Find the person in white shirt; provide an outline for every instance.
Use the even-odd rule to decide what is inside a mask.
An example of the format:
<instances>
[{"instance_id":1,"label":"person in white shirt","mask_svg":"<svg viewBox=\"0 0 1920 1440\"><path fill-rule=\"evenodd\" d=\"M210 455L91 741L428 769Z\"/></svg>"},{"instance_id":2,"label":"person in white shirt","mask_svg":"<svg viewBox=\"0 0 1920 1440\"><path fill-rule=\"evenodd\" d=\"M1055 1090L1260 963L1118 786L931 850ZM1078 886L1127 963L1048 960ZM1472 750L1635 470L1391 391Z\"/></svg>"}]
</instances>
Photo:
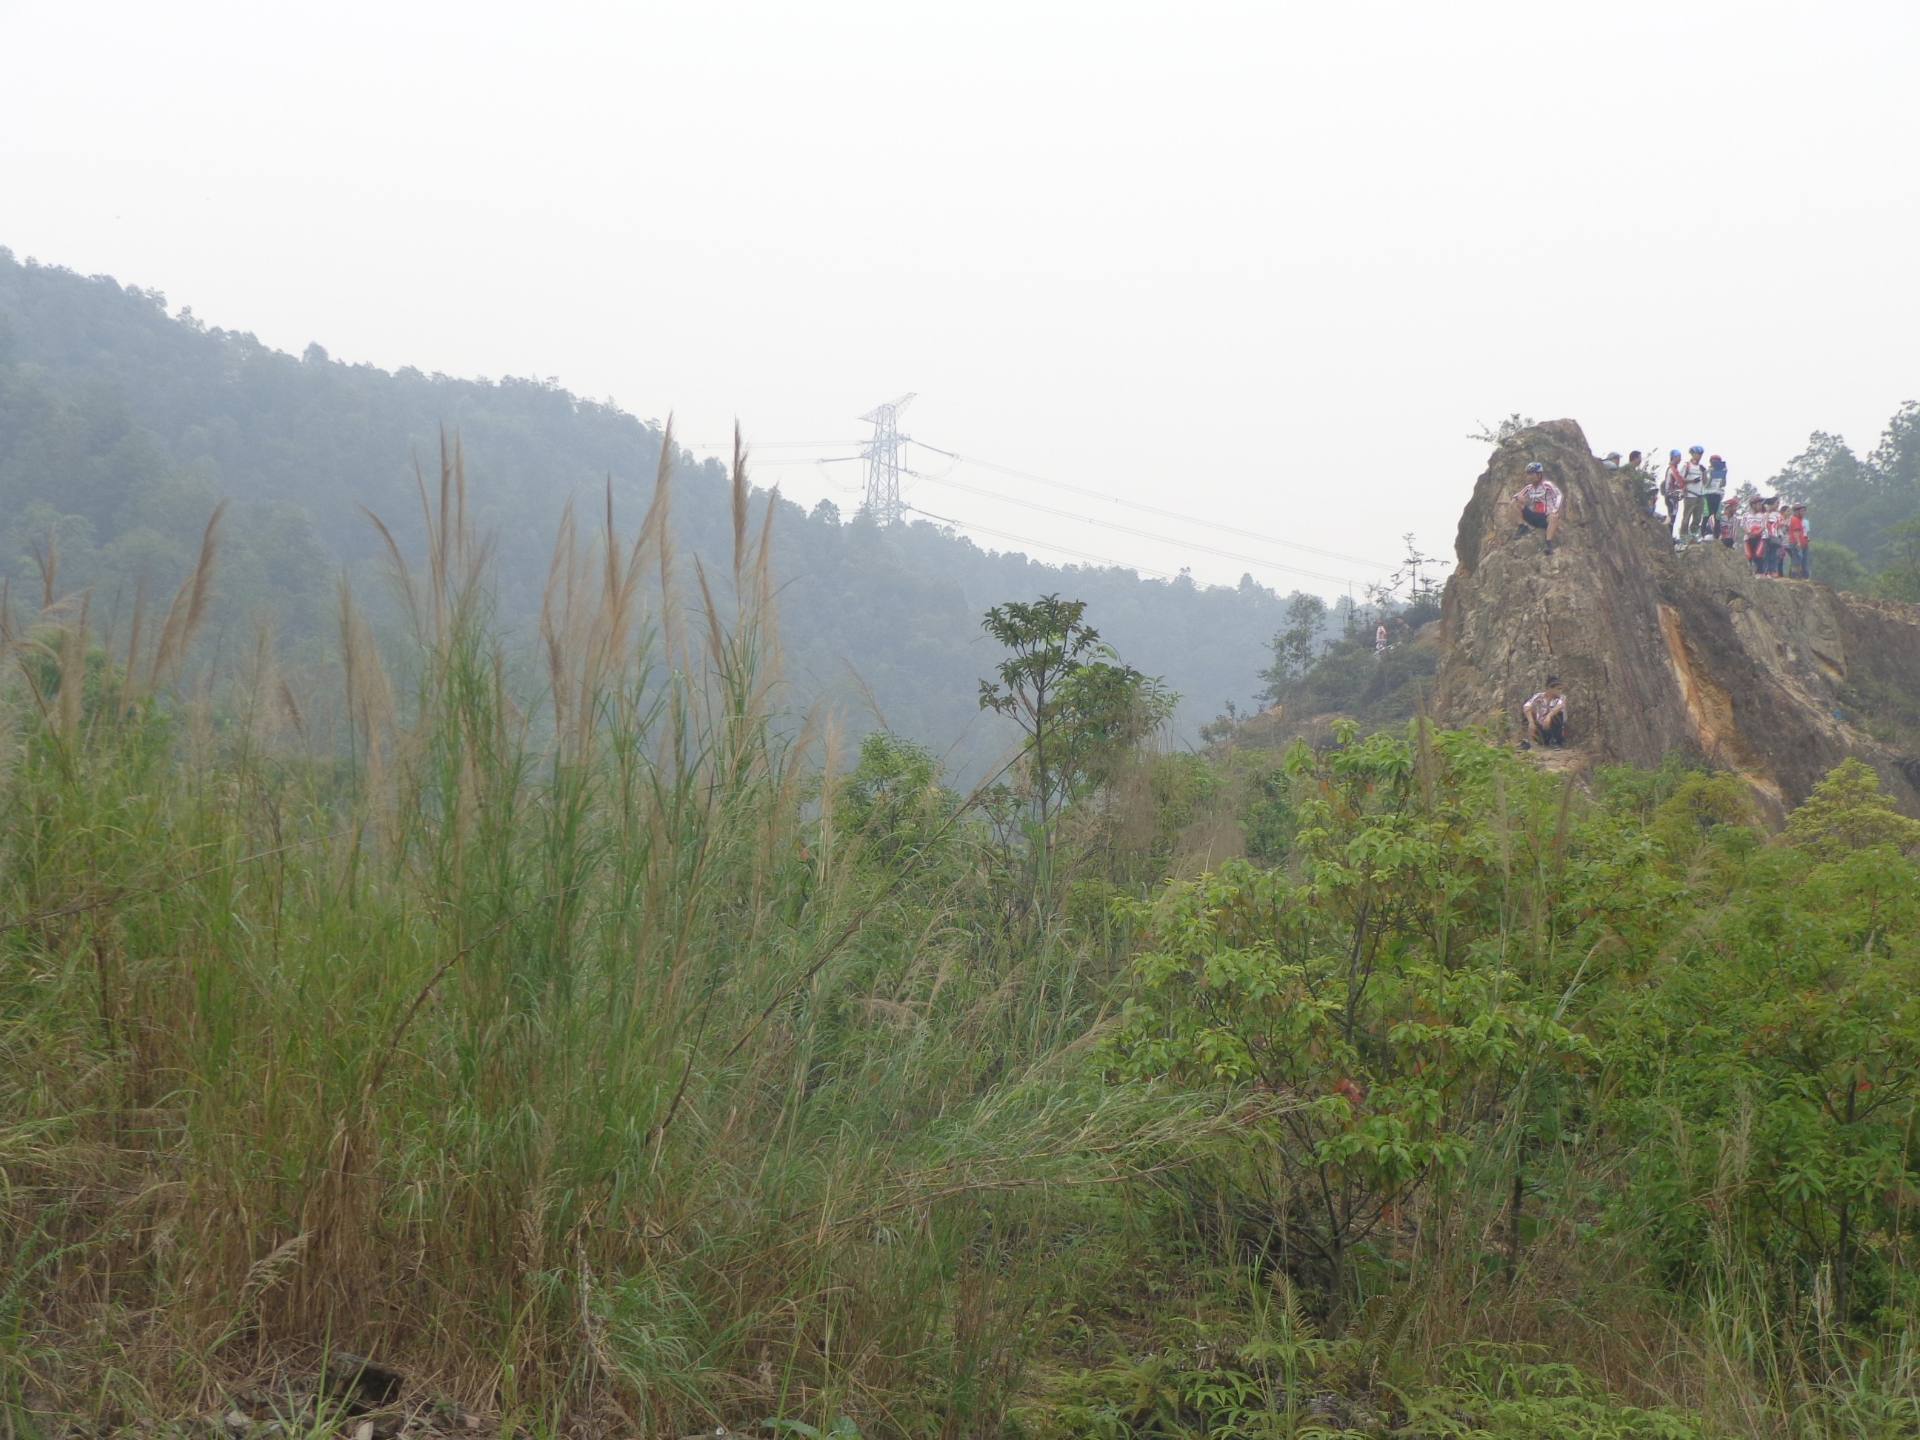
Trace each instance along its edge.
<instances>
[{"instance_id":1,"label":"person in white shirt","mask_svg":"<svg viewBox=\"0 0 1920 1440\"><path fill-rule=\"evenodd\" d=\"M1683 539L1700 540L1705 510L1705 498L1709 476L1708 468L1704 462L1704 447L1696 444L1690 448L1688 461L1679 469L1684 486L1684 505L1681 525Z\"/></svg>"},{"instance_id":2,"label":"person in white shirt","mask_svg":"<svg viewBox=\"0 0 1920 1440\"><path fill-rule=\"evenodd\" d=\"M1567 699L1560 687L1558 677L1549 675L1542 691L1536 693L1524 703L1522 710L1527 726L1527 740L1523 742L1523 748L1529 748L1534 742L1553 748L1564 748L1567 711Z\"/></svg>"},{"instance_id":3,"label":"person in white shirt","mask_svg":"<svg viewBox=\"0 0 1920 1440\"><path fill-rule=\"evenodd\" d=\"M1669 532L1673 531L1680 518L1684 502L1685 484L1682 472L1683 460L1680 450L1670 450L1670 459L1661 483L1661 494L1666 506Z\"/></svg>"},{"instance_id":4,"label":"person in white shirt","mask_svg":"<svg viewBox=\"0 0 1920 1440\"><path fill-rule=\"evenodd\" d=\"M1376 655L1384 654L1388 647L1388 629L1384 622L1377 626L1376 635Z\"/></svg>"},{"instance_id":5,"label":"person in white shirt","mask_svg":"<svg viewBox=\"0 0 1920 1440\"><path fill-rule=\"evenodd\" d=\"M1559 487L1546 477L1544 464L1534 461L1527 468L1527 483L1511 497L1516 503L1520 525L1516 536L1525 536L1531 528L1544 530L1546 535L1546 554L1552 555L1564 509L1564 497Z\"/></svg>"}]
</instances>

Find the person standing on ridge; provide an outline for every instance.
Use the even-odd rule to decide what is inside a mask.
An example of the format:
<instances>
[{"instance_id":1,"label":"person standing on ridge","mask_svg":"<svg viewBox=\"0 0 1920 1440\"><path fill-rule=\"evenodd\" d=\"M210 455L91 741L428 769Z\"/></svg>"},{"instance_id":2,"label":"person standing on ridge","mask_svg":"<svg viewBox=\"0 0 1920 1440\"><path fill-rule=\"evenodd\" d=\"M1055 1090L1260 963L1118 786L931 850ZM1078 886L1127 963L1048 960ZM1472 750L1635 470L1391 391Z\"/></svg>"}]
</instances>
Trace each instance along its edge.
<instances>
[{"instance_id":1,"label":"person standing on ridge","mask_svg":"<svg viewBox=\"0 0 1920 1440\"><path fill-rule=\"evenodd\" d=\"M1680 469L1684 493L1684 505L1682 521L1682 538L1690 543L1701 538L1708 472L1703 460L1704 450L1699 444L1690 448L1689 458Z\"/></svg>"},{"instance_id":2,"label":"person standing on ridge","mask_svg":"<svg viewBox=\"0 0 1920 1440\"><path fill-rule=\"evenodd\" d=\"M1533 461L1526 468L1527 483L1511 497L1517 503L1520 525L1516 537L1524 537L1530 528L1544 530L1546 534L1546 554L1552 556L1562 516L1564 499L1559 487L1546 477L1544 464Z\"/></svg>"},{"instance_id":3,"label":"person standing on ridge","mask_svg":"<svg viewBox=\"0 0 1920 1440\"><path fill-rule=\"evenodd\" d=\"M1531 697L1523 704L1522 713L1527 725L1527 739L1522 741L1522 748L1530 748L1534 742L1553 748L1564 748L1567 710L1567 701L1557 676L1548 675L1544 689Z\"/></svg>"},{"instance_id":4,"label":"person standing on ridge","mask_svg":"<svg viewBox=\"0 0 1920 1440\"><path fill-rule=\"evenodd\" d=\"M1786 535L1786 518L1782 503L1778 497L1770 497L1763 523L1763 540L1762 573L1769 578L1779 578L1784 570Z\"/></svg>"},{"instance_id":5,"label":"person standing on ridge","mask_svg":"<svg viewBox=\"0 0 1920 1440\"><path fill-rule=\"evenodd\" d=\"M1792 563L1791 578L1811 580L1810 537L1805 515L1806 507L1805 503L1794 503L1786 525L1786 553Z\"/></svg>"},{"instance_id":6,"label":"person standing on ridge","mask_svg":"<svg viewBox=\"0 0 1920 1440\"><path fill-rule=\"evenodd\" d=\"M1670 453L1670 458L1662 485L1661 492L1666 504L1668 524L1670 535L1674 532L1681 514L1685 493L1685 482L1682 473L1682 452L1675 448Z\"/></svg>"},{"instance_id":7,"label":"person standing on ridge","mask_svg":"<svg viewBox=\"0 0 1920 1440\"><path fill-rule=\"evenodd\" d=\"M1705 513L1702 526L1702 538L1720 538L1722 526L1722 509L1727 483L1728 470L1725 460L1717 455L1709 457L1705 493Z\"/></svg>"},{"instance_id":8,"label":"person standing on ridge","mask_svg":"<svg viewBox=\"0 0 1920 1440\"><path fill-rule=\"evenodd\" d=\"M1720 518L1720 539L1723 547L1732 548L1744 529L1744 522L1740 497L1736 494L1726 499Z\"/></svg>"},{"instance_id":9,"label":"person standing on ridge","mask_svg":"<svg viewBox=\"0 0 1920 1440\"><path fill-rule=\"evenodd\" d=\"M1746 553L1753 575L1760 576L1764 574L1763 563L1765 551L1766 513L1767 504L1764 498L1755 497L1747 507L1745 524L1746 536Z\"/></svg>"}]
</instances>

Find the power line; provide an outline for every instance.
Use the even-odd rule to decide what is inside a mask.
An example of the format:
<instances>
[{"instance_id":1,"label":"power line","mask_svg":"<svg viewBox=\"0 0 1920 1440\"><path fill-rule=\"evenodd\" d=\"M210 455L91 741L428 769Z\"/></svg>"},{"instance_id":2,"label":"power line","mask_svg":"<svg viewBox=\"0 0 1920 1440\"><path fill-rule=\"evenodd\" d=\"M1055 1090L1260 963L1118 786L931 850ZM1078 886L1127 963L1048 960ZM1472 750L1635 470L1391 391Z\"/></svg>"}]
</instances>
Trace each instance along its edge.
<instances>
[{"instance_id":1,"label":"power line","mask_svg":"<svg viewBox=\"0 0 1920 1440\"><path fill-rule=\"evenodd\" d=\"M861 416L874 426L874 435L857 454L761 461L768 469L865 461L868 468L865 504L882 523L892 523L908 507L900 500L899 477L903 475L948 486L1041 513L1076 520L1121 533L1350 588L1352 577L1296 566L1050 506L973 485L944 476L925 475L899 463L899 448L909 443L950 459L955 465L971 464L1014 478L1237 537L1384 572L1395 568L1387 562L1317 547L1036 474L994 462L966 456L898 433L897 416L914 397L909 394ZM799 448L843 448L844 441L760 441L750 449ZM1049 542L1013 537L1024 543L1047 546Z\"/></svg>"},{"instance_id":2,"label":"power line","mask_svg":"<svg viewBox=\"0 0 1920 1440\"><path fill-rule=\"evenodd\" d=\"M1092 498L1267 544L1272 544L1384 571L1394 569L1393 565L1367 557L1332 551L1210 520L1187 513L1128 499L1082 486L1052 479L993 462L964 456L907 436L907 442L955 460L993 470L1011 477L1068 491Z\"/></svg>"},{"instance_id":3,"label":"power line","mask_svg":"<svg viewBox=\"0 0 1920 1440\"><path fill-rule=\"evenodd\" d=\"M853 455L822 457L805 457L786 459L762 459L749 454L749 466L754 469L799 467L837 463L866 459L864 455Z\"/></svg>"},{"instance_id":4,"label":"power line","mask_svg":"<svg viewBox=\"0 0 1920 1440\"><path fill-rule=\"evenodd\" d=\"M1175 573L1137 565L1059 545L1054 542L1027 537L935 514L915 506L903 505L902 510L966 531L972 531L1017 543L1036 546L1043 549L1114 568L1126 569L1167 579L1179 578Z\"/></svg>"},{"instance_id":5,"label":"power line","mask_svg":"<svg viewBox=\"0 0 1920 1440\"><path fill-rule=\"evenodd\" d=\"M852 448L864 442L857 440L836 439L832 440L805 440L755 441L748 446L749 450L816 448ZM719 452L731 453L732 441L719 444L687 444L685 448L692 450L709 450Z\"/></svg>"},{"instance_id":6,"label":"power line","mask_svg":"<svg viewBox=\"0 0 1920 1440\"><path fill-rule=\"evenodd\" d=\"M928 476L906 469L906 474L1054 516L1078 520L1117 532L1206 553L1265 568L1282 571L1339 585L1351 584L1351 577L1326 573L1272 561L1195 541L1182 540L1155 532L1083 515L1075 512L1005 495L945 477Z\"/></svg>"}]
</instances>

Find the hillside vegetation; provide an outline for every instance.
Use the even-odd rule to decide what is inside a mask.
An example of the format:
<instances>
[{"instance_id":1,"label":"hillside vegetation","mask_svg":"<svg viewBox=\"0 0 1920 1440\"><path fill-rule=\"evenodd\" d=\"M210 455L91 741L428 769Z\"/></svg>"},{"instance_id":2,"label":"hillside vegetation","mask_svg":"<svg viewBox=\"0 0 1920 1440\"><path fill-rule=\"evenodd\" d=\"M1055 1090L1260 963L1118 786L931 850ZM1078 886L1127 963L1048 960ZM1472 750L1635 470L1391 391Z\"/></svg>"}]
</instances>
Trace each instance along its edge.
<instances>
[{"instance_id":1,"label":"hillside vegetation","mask_svg":"<svg viewBox=\"0 0 1920 1440\"><path fill-rule=\"evenodd\" d=\"M646 505L665 438L661 425L568 393L550 380L475 381L335 362L316 344L298 358L169 310L160 294L19 261L0 248L0 575L38 592L37 558L53 549L68 588L94 586L99 604L126 616L141 581L156 585L189 565L208 511L223 498L232 505L220 582L209 617L209 654L245 651L257 617L271 613L290 661L324 659L337 578L344 569L369 597L370 624L385 638L402 629L373 578L386 550L361 508L380 513L403 545L423 543L414 465L433 468L443 432L457 438L474 479L472 525L495 543L494 602L502 624L528 639L540 604L551 540L568 500L597 507L604 487L629 512ZM1147 579L1119 567L1042 565L1018 553L994 554L926 522L884 530L823 502L810 512L783 501L771 515L792 709L830 701L850 735L884 724L956 757L975 776L1004 759L1013 730L977 707L976 681L986 655L978 616L1005 597L1068 592L1094 605L1103 633L1180 697L1173 720L1183 737L1255 688L1256 656L1279 626L1285 599L1248 579L1233 589ZM732 539L726 468L673 449L679 482L669 527L682 553L724 567ZM688 564L682 602L699 604Z\"/></svg>"},{"instance_id":2,"label":"hillside vegetation","mask_svg":"<svg viewBox=\"0 0 1920 1440\"><path fill-rule=\"evenodd\" d=\"M219 697L187 687L236 515L217 520L137 627L73 589L7 610L0 764L0 1401L16 1434L233 1415L228 1435L352 1431L312 1384L337 1351L373 1356L405 1377L401 1408L365 1422L410 1433L919 1436L1902 1437L1920 1430L1920 1299L1911 1262L1920 1185L1920 824L1894 813L1863 766L1844 764L1772 835L1735 779L1680 768L1606 772L1587 793L1470 734L1337 726L1320 749L1165 756L1151 745L1158 690L1084 632L1101 610L1010 591L975 672L1026 742L1011 768L962 794L911 738L872 734L849 771L821 767L818 734L782 719L767 506L737 470L724 491L727 545L697 571L673 545L665 467L645 506L562 536L528 647L500 631L476 492L454 460L414 498L420 530L394 542L405 649L383 653L351 588L332 600L332 704L303 704L263 640Z\"/></svg>"}]
</instances>

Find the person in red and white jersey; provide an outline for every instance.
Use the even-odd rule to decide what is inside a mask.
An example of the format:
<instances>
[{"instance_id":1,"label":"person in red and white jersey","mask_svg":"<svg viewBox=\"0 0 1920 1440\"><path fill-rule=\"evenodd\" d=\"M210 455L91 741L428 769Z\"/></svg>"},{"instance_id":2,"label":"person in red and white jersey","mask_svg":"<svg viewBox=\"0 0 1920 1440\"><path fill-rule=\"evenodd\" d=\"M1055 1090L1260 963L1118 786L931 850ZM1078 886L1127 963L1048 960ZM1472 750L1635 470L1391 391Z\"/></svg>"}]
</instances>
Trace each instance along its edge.
<instances>
[{"instance_id":1,"label":"person in red and white jersey","mask_svg":"<svg viewBox=\"0 0 1920 1440\"><path fill-rule=\"evenodd\" d=\"M1544 530L1546 535L1546 554L1552 555L1564 509L1564 497L1559 487L1546 477L1544 464L1534 461L1527 468L1527 483L1511 497L1517 505L1520 525L1516 536L1524 537L1530 529Z\"/></svg>"},{"instance_id":2,"label":"person in red and white jersey","mask_svg":"<svg viewBox=\"0 0 1920 1440\"><path fill-rule=\"evenodd\" d=\"M1533 742L1556 748L1564 746L1567 715L1567 699L1560 687L1558 676L1549 675L1543 690L1530 697L1521 707L1527 728L1527 738L1522 748L1529 748Z\"/></svg>"}]
</instances>

